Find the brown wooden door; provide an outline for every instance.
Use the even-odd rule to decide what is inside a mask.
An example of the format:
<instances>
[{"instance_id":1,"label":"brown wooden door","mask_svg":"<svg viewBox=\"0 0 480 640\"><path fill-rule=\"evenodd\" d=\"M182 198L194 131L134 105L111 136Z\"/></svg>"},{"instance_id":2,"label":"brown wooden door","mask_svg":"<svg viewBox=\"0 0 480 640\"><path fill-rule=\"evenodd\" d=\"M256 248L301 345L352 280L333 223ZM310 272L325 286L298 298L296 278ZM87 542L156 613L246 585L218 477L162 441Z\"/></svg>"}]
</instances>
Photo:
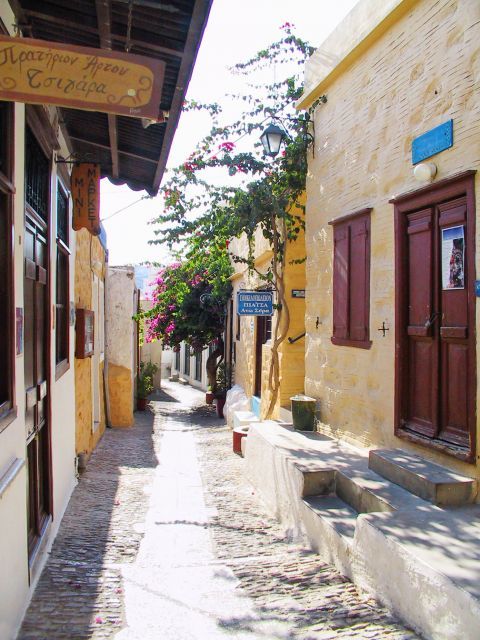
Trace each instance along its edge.
<instances>
[{"instance_id":1,"label":"brown wooden door","mask_svg":"<svg viewBox=\"0 0 480 640\"><path fill-rule=\"evenodd\" d=\"M404 236L398 245L397 268L402 270L396 286L403 290L397 291L397 303L401 308L396 321L401 323L397 369L397 405L400 411L399 420L401 430L454 447L472 448L475 416L474 378L475 364L475 349L473 319L473 259L474 243L473 217L469 211L469 200L467 194L435 202L435 195L431 197L431 204L402 212L397 230Z\"/></svg>"},{"instance_id":2,"label":"brown wooden door","mask_svg":"<svg viewBox=\"0 0 480 640\"><path fill-rule=\"evenodd\" d=\"M48 251L46 235L47 228L43 221L26 216L24 254L25 261L24 284L24 363L26 398L26 425L28 469L28 531L29 555L32 555L41 536L51 511L50 494L50 459L48 415L47 350L48 328L48 299L47 294L48 272Z\"/></svg>"}]
</instances>

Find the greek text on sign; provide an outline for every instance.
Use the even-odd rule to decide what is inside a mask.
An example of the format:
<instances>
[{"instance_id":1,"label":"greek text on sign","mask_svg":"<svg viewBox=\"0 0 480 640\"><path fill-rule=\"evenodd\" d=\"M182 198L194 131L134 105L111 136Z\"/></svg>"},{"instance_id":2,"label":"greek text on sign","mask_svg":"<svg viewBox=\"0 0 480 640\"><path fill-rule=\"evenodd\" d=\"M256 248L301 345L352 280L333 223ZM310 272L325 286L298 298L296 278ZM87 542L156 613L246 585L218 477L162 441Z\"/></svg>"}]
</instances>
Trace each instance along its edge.
<instances>
[{"instance_id":1,"label":"greek text on sign","mask_svg":"<svg viewBox=\"0 0 480 640\"><path fill-rule=\"evenodd\" d=\"M136 117L145 117L158 120L165 66L165 62L136 55L25 38L0 36L0 100L55 105Z\"/></svg>"},{"instance_id":2,"label":"greek text on sign","mask_svg":"<svg viewBox=\"0 0 480 640\"><path fill-rule=\"evenodd\" d=\"M73 166L71 177L71 190L73 202L73 221L72 225L74 230L78 230L82 228L87 228L92 235L99 235L101 231L100 220L100 167L98 164L84 163L80 163Z\"/></svg>"},{"instance_id":3,"label":"greek text on sign","mask_svg":"<svg viewBox=\"0 0 480 640\"><path fill-rule=\"evenodd\" d=\"M412 140L412 164L415 164L453 146L453 121L451 119Z\"/></svg>"},{"instance_id":4,"label":"greek text on sign","mask_svg":"<svg viewBox=\"0 0 480 640\"><path fill-rule=\"evenodd\" d=\"M270 291L242 291L237 293L237 314L243 316L269 316L273 315L273 293Z\"/></svg>"}]
</instances>

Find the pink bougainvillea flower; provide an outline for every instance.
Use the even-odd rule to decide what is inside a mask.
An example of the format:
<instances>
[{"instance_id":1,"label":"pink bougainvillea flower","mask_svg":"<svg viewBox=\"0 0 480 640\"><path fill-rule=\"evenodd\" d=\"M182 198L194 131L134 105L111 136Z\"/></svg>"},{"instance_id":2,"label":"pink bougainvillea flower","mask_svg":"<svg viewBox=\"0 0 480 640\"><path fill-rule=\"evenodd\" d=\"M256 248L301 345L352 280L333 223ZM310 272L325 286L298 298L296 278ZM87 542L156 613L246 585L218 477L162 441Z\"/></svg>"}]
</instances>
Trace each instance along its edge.
<instances>
[{"instance_id":1,"label":"pink bougainvillea flower","mask_svg":"<svg viewBox=\"0 0 480 640\"><path fill-rule=\"evenodd\" d=\"M98 615L95 619L95 623L97 624L101 624L103 623L103 619L99 616Z\"/></svg>"},{"instance_id":2,"label":"pink bougainvillea flower","mask_svg":"<svg viewBox=\"0 0 480 640\"><path fill-rule=\"evenodd\" d=\"M224 142L220 144L218 148L221 150L225 151L230 152L234 149L235 145L233 142Z\"/></svg>"}]
</instances>

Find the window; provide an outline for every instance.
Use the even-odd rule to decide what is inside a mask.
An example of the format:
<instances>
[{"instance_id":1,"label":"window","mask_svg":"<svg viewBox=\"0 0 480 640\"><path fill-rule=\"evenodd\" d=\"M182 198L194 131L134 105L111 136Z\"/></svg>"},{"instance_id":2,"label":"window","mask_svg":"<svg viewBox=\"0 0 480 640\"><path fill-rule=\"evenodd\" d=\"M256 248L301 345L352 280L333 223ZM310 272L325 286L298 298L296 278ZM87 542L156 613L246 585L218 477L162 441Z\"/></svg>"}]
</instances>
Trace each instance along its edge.
<instances>
[{"instance_id":1,"label":"window","mask_svg":"<svg viewBox=\"0 0 480 640\"><path fill-rule=\"evenodd\" d=\"M187 344L185 344L184 357L184 374L188 376L190 376L190 346Z\"/></svg>"},{"instance_id":2,"label":"window","mask_svg":"<svg viewBox=\"0 0 480 640\"><path fill-rule=\"evenodd\" d=\"M0 377L0 431L10 423L15 416L14 410L14 322L13 318L14 306L13 283L13 272L12 267L13 259L12 228L13 224L12 207L13 186L11 179L12 158L11 153L13 141L11 134L13 127L13 104L1 102L0 107L0 310L0 331L1 335L0 346L0 361L2 365L2 373Z\"/></svg>"},{"instance_id":3,"label":"window","mask_svg":"<svg viewBox=\"0 0 480 640\"><path fill-rule=\"evenodd\" d=\"M180 359L181 355L180 354L180 347L175 353L175 369L178 373L180 370Z\"/></svg>"},{"instance_id":4,"label":"window","mask_svg":"<svg viewBox=\"0 0 480 640\"><path fill-rule=\"evenodd\" d=\"M57 189L57 222L56 245L57 249L56 266L56 348L56 375L57 379L68 369L69 363L69 242L69 204L67 195L58 182Z\"/></svg>"},{"instance_id":5,"label":"window","mask_svg":"<svg viewBox=\"0 0 480 640\"><path fill-rule=\"evenodd\" d=\"M27 204L37 213L44 222L48 222L49 184L50 174L50 170L48 158L44 154L40 145L37 141L29 127L26 131L26 180L25 191Z\"/></svg>"},{"instance_id":6,"label":"window","mask_svg":"<svg viewBox=\"0 0 480 640\"><path fill-rule=\"evenodd\" d=\"M334 244L333 279L333 335L331 339L334 344L366 348L370 348L371 344L369 337L369 291L370 269L370 208L358 212L331 222L333 226Z\"/></svg>"},{"instance_id":7,"label":"window","mask_svg":"<svg viewBox=\"0 0 480 640\"><path fill-rule=\"evenodd\" d=\"M201 381L202 373L202 352L200 351L195 353L195 380L200 381Z\"/></svg>"}]
</instances>

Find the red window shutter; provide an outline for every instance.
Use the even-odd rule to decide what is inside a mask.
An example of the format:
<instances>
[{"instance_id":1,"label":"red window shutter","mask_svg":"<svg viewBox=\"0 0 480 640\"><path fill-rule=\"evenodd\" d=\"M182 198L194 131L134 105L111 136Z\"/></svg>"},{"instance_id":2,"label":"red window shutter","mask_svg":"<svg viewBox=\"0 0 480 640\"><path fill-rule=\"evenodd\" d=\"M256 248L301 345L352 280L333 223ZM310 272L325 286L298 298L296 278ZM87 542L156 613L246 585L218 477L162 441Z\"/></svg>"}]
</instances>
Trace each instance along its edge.
<instances>
[{"instance_id":1,"label":"red window shutter","mask_svg":"<svg viewBox=\"0 0 480 640\"><path fill-rule=\"evenodd\" d=\"M333 338L344 339L348 337L348 310L349 276L350 269L349 258L349 227L347 223L334 227L334 254L333 277Z\"/></svg>"},{"instance_id":2,"label":"red window shutter","mask_svg":"<svg viewBox=\"0 0 480 640\"><path fill-rule=\"evenodd\" d=\"M350 295L349 316L349 338L354 341L364 341L369 339L369 263L370 259L369 252L370 243L369 238L369 216L353 220L350 224L350 236L351 240L350 253L350 284L349 291Z\"/></svg>"}]
</instances>

